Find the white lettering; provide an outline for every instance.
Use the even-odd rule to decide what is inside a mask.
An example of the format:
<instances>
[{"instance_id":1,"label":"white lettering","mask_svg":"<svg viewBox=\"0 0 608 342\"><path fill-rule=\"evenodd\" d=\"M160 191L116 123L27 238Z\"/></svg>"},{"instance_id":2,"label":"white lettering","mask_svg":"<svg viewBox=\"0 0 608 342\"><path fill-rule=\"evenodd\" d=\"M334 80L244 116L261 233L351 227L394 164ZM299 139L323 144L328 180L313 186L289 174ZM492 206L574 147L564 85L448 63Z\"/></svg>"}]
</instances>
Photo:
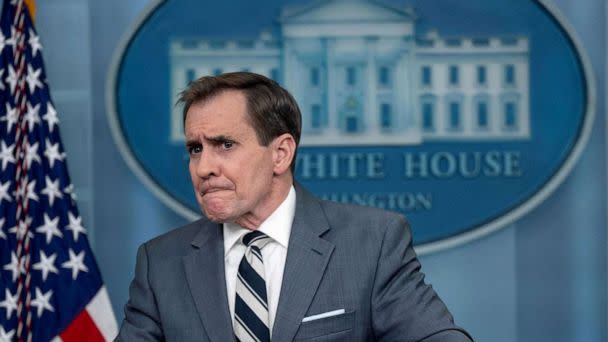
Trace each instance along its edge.
<instances>
[{"instance_id":1,"label":"white lettering","mask_svg":"<svg viewBox=\"0 0 608 342\"><path fill-rule=\"evenodd\" d=\"M301 153L297 155L296 172L297 177L305 180L314 179L324 179L328 178L333 179L345 178L354 179L358 178L379 179L385 177L384 168L384 153Z\"/></svg>"},{"instance_id":2,"label":"white lettering","mask_svg":"<svg viewBox=\"0 0 608 342\"><path fill-rule=\"evenodd\" d=\"M424 152L416 153L405 153L403 158L404 164L403 176L408 179L433 177L440 178L460 177L467 178L481 177L482 176L491 178L504 177L518 177L522 176L523 172L521 165L521 151L513 151L461 152L455 153L440 151L442 152L428 153Z\"/></svg>"}]
</instances>

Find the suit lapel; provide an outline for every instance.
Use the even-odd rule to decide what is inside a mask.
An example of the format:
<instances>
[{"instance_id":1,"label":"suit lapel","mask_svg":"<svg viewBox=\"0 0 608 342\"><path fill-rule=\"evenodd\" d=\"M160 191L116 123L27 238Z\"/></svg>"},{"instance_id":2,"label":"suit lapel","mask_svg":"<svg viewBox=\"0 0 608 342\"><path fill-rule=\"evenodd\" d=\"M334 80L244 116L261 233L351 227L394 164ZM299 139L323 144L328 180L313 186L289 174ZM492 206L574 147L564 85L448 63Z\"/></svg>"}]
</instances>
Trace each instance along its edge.
<instances>
[{"instance_id":1,"label":"suit lapel","mask_svg":"<svg viewBox=\"0 0 608 342\"><path fill-rule=\"evenodd\" d=\"M211 341L234 341L234 334L232 328L232 323L229 311L226 291L222 225L205 222L200 231L192 242L193 248L189 254L184 257L184 262L187 281L197 310L207 333Z\"/></svg>"},{"instance_id":2,"label":"suit lapel","mask_svg":"<svg viewBox=\"0 0 608 342\"><path fill-rule=\"evenodd\" d=\"M329 227L319 203L315 198L296 184L296 210L289 243L280 296L273 330L272 339L276 341L292 341L305 314L308 310L334 248L333 244L319 237L323 233L327 231Z\"/></svg>"}]
</instances>

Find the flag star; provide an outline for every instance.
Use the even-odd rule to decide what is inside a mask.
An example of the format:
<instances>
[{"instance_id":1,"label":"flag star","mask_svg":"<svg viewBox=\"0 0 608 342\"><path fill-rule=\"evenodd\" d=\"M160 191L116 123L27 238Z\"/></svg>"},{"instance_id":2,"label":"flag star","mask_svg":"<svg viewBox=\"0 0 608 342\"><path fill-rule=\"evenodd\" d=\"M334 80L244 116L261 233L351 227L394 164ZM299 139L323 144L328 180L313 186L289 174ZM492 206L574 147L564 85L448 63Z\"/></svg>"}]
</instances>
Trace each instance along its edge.
<instances>
[{"instance_id":1,"label":"flag star","mask_svg":"<svg viewBox=\"0 0 608 342\"><path fill-rule=\"evenodd\" d=\"M4 90L5 89L5 85L3 81L2 80L5 70L6 69L0 69L0 90Z\"/></svg>"},{"instance_id":2,"label":"flag star","mask_svg":"<svg viewBox=\"0 0 608 342\"><path fill-rule=\"evenodd\" d=\"M63 197L62 193L59 189L59 180L58 178L53 182L49 176L45 176L45 184L46 184L45 188L41 190L41 193L47 196L49 201L50 206L53 206L55 198L61 198Z\"/></svg>"},{"instance_id":3,"label":"flag star","mask_svg":"<svg viewBox=\"0 0 608 342\"><path fill-rule=\"evenodd\" d=\"M36 180L32 180L27 186L26 198L33 199L31 200L38 201L39 199L35 190L35 186Z\"/></svg>"},{"instance_id":4,"label":"flag star","mask_svg":"<svg viewBox=\"0 0 608 342\"><path fill-rule=\"evenodd\" d=\"M13 26L11 26L11 35L9 40L11 43L12 48L13 52L13 56L15 55L17 47L18 47L19 39L20 39L22 35L21 35L20 31L17 30L17 27ZM18 1L20 0L16 0Z\"/></svg>"},{"instance_id":5,"label":"flag star","mask_svg":"<svg viewBox=\"0 0 608 342\"><path fill-rule=\"evenodd\" d=\"M11 254L11 262L8 264L4 265L3 269L12 272L12 282L16 281L20 273L25 273L25 269L24 264L25 259L18 260L16 253L13 251Z\"/></svg>"},{"instance_id":6,"label":"flag star","mask_svg":"<svg viewBox=\"0 0 608 342\"><path fill-rule=\"evenodd\" d=\"M8 288L5 288L5 296L4 300L0 303L0 307L5 308L7 320L11 319L12 313L12 312L17 310L17 301L18 297L16 292L15 295L12 295Z\"/></svg>"},{"instance_id":7,"label":"flag star","mask_svg":"<svg viewBox=\"0 0 608 342\"><path fill-rule=\"evenodd\" d=\"M14 152L15 144L8 146L6 145L4 141L0 141L0 157L2 164L2 170L3 172L6 168L8 163L12 163L14 164L16 160L15 159Z\"/></svg>"},{"instance_id":8,"label":"flag star","mask_svg":"<svg viewBox=\"0 0 608 342\"><path fill-rule=\"evenodd\" d=\"M47 110L46 114L44 114L42 118L46 121L50 132L53 132L55 126L59 123L59 119L58 118L57 113L51 102L49 102L51 101L47 102Z\"/></svg>"},{"instance_id":9,"label":"flag star","mask_svg":"<svg viewBox=\"0 0 608 342\"><path fill-rule=\"evenodd\" d=\"M44 154L48 159L50 164L51 168L53 167L56 160L63 161L65 157L65 153L60 153L59 151L60 145L59 143L53 144L47 139L46 140L46 146Z\"/></svg>"},{"instance_id":10,"label":"flag star","mask_svg":"<svg viewBox=\"0 0 608 342\"><path fill-rule=\"evenodd\" d=\"M69 249L69 261L64 262L62 265L63 268L68 268L72 270L72 276L75 281L80 271L88 272L88 267L84 264L85 250L81 251L77 256L72 249Z\"/></svg>"},{"instance_id":11,"label":"flag star","mask_svg":"<svg viewBox=\"0 0 608 342\"><path fill-rule=\"evenodd\" d=\"M49 244L54 235L62 239L63 235L59 229L58 230L59 216L52 219L45 213L44 216L44 224L37 228L36 227L36 232L41 233L46 235L46 243Z\"/></svg>"},{"instance_id":12,"label":"flag star","mask_svg":"<svg viewBox=\"0 0 608 342\"><path fill-rule=\"evenodd\" d=\"M0 325L0 342L9 342L13 341L13 337L15 333L15 331L13 330L5 331L3 326Z\"/></svg>"},{"instance_id":13,"label":"flag star","mask_svg":"<svg viewBox=\"0 0 608 342\"><path fill-rule=\"evenodd\" d=\"M25 237L26 231L28 236L28 237L33 238L33 233L30 231L28 229L32 221L31 217L27 216L25 220L26 221L19 221L17 225L9 229L9 233L12 233L16 235L17 240L23 239Z\"/></svg>"},{"instance_id":14,"label":"flag star","mask_svg":"<svg viewBox=\"0 0 608 342\"><path fill-rule=\"evenodd\" d=\"M16 108L12 108L7 102L6 104L6 114L0 118L1 121L7 121L7 133L10 133L14 124L16 124L18 120L18 114Z\"/></svg>"},{"instance_id":15,"label":"flag star","mask_svg":"<svg viewBox=\"0 0 608 342\"><path fill-rule=\"evenodd\" d=\"M40 163L41 161L38 151L39 143L37 142L32 145L31 146L28 141L26 145L26 153L25 157L26 167L29 168L31 167L33 161Z\"/></svg>"},{"instance_id":16,"label":"flag star","mask_svg":"<svg viewBox=\"0 0 608 342\"><path fill-rule=\"evenodd\" d=\"M13 200L12 199L9 194L9 190L12 183L10 181L6 181L8 182L2 183L0 181L0 205L4 199L5 200L8 202L10 202Z\"/></svg>"},{"instance_id":17,"label":"flag star","mask_svg":"<svg viewBox=\"0 0 608 342\"><path fill-rule=\"evenodd\" d=\"M5 218L0 218L0 238L5 239L6 241L7 237L6 234L5 234L3 229L5 221Z\"/></svg>"},{"instance_id":18,"label":"flag star","mask_svg":"<svg viewBox=\"0 0 608 342\"><path fill-rule=\"evenodd\" d=\"M14 94L15 88L18 81L17 75L15 70L12 65L9 65L9 74L6 79L5 81L10 85L11 93Z\"/></svg>"},{"instance_id":19,"label":"flag star","mask_svg":"<svg viewBox=\"0 0 608 342\"><path fill-rule=\"evenodd\" d=\"M82 219L80 216L76 217L70 212L68 214L69 223L66 227L67 230L71 230L72 232L74 241L78 241L79 235L79 233L87 234L84 228L81 223Z\"/></svg>"},{"instance_id":20,"label":"flag star","mask_svg":"<svg viewBox=\"0 0 608 342\"><path fill-rule=\"evenodd\" d=\"M39 50L42 50L42 45L40 44L39 37L36 33L37 32L33 31L30 27L29 32L30 39L29 37L28 43L30 44L32 50L32 54L35 58Z\"/></svg>"},{"instance_id":21,"label":"flag star","mask_svg":"<svg viewBox=\"0 0 608 342\"><path fill-rule=\"evenodd\" d=\"M37 309L37 316L40 317L44 311L45 309L49 311L54 312L54 308L53 307L50 303L50 299L54 291L50 290L44 294L40 290L40 288L36 287L36 297L35 299L31 301L31 306L35 306Z\"/></svg>"},{"instance_id":22,"label":"flag star","mask_svg":"<svg viewBox=\"0 0 608 342\"><path fill-rule=\"evenodd\" d=\"M33 269L38 270L42 272L43 281L45 281L49 273L50 272L58 274L59 272L57 268L56 268L54 264L57 254L52 254L51 256L47 256L41 249L40 254L40 261L33 265Z\"/></svg>"},{"instance_id":23,"label":"flag star","mask_svg":"<svg viewBox=\"0 0 608 342\"><path fill-rule=\"evenodd\" d=\"M34 94L36 87L42 88L42 84L40 80L40 75L42 70L43 69L39 68L35 70L32 68L31 64L28 64L27 68L27 72L26 81L28 85L30 93L30 94Z\"/></svg>"},{"instance_id":24,"label":"flag star","mask_svg":"<svg viewBox=\"0 0 608 342\"><path fill-rule=\"evenodd\" d=\"M14 39L11 37L8 39L4 36L2 32L0 32L0 54L6 45L14 45Z\"/></svg>"},{"instance_id":25,"label":"flag star","mask_svg":"<svg viewBox=\"0 0 608 342\"><path fill-rule=\"evenodd\" d=\"M65 188L64 191L67 194L71 197L72 201L76 201L77 197L74 191L74 186L75 185L71 184Z\"/></svg>"},{"instance_id":26,"label":"flag star","mask_svg":"<svg viewBox=\"0 0 608 342\"><path fill-rule=\"evenodd\" d=\"M27 121L29 130L31 133L35 124L40 123L40 115L39 117L40 104L36 104L33 108L29 101L28 103L27 101L27 111L24 117L25 121Z\"/></svg>"}]
</instances>

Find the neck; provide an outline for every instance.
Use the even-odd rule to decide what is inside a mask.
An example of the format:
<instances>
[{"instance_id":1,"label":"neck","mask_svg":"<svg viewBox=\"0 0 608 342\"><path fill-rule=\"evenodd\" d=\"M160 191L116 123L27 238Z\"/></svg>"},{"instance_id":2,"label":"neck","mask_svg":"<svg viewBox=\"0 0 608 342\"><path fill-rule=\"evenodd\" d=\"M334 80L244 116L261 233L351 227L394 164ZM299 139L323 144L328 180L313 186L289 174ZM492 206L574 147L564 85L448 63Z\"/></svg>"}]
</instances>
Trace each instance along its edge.
<instances>
[{"instance_id":1,"label":"neck","mask_svg":"<svg viewBox=\"0 0 608 342\"><path fill-rule=\"evenodd\" d=\"M284 201L287 197L293 183L293 178L288 176L288 179L276 179L267 195L263 201L266 202L262 204L255 210L250 212L234 220L234 223L244 228L251 230L257 230L260 226Z\"/></svg>"}]
</instances>

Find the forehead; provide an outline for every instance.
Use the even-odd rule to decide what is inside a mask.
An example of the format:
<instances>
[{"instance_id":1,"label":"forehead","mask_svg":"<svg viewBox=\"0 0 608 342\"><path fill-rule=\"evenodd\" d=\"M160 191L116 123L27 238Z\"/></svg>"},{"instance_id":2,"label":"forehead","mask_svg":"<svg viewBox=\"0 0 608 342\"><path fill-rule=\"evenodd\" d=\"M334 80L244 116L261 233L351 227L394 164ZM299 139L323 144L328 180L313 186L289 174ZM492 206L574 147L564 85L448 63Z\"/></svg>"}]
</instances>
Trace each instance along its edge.
<instances>
[{"instance_id":1,"label":"forehead","mask_svg":"<svg viewBox=\"0 0 608 342\"><path fill-rule=\"evenodd\" d=\"M225 90L204 101L195 102L190 107L187 112L185 123L185 130L186 136L197 135L201 133L210 134L223 134L251 127L247 118L247 101L244 93L237 90Z\"/></svg>"}]
</instances>

